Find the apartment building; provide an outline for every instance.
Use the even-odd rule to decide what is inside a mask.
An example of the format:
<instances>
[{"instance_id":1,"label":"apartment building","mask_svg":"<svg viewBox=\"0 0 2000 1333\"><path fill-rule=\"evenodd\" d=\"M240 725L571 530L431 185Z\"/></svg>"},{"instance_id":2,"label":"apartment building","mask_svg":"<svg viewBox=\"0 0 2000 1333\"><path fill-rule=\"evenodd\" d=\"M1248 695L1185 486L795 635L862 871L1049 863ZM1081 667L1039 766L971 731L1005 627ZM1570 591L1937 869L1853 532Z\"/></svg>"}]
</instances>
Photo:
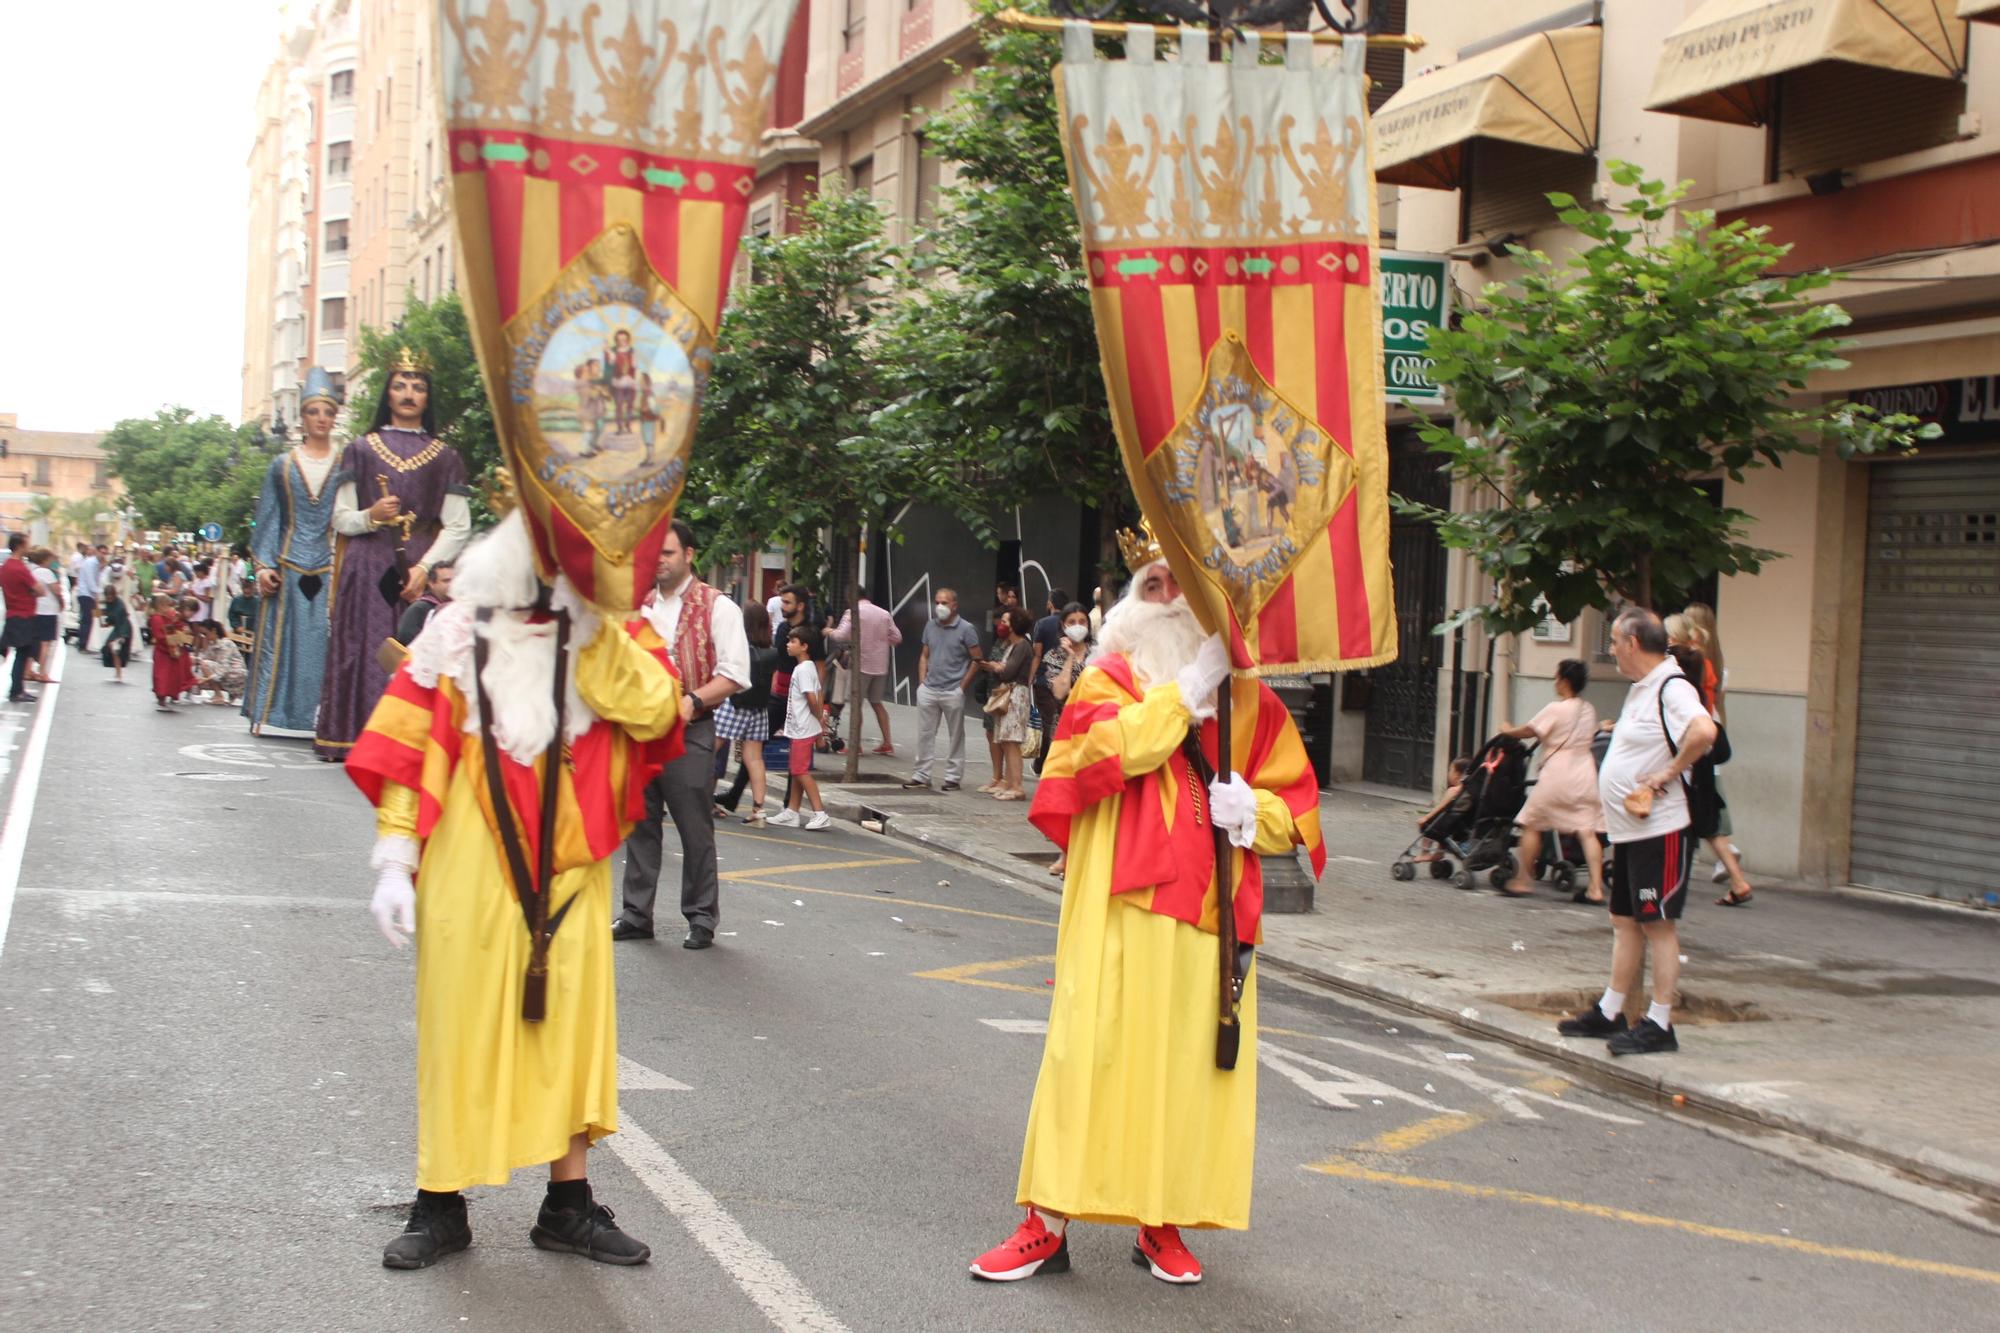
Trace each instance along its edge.
<instances>
[{"instance_id":1,"label":"apartment building","mask_svg":"<svg viewBox=\"0 0 2000 1333\"><path fill-rule=\"evenodd\" d=\"M96 503L98 517L89 534L93 539L123 538L125 531L120 519L122 486L110 472L101 432L68 432L22 429L14 412L0 412L0 531L29 533L34 541L49 541L54 534L49 523L36 517L37 502L46 496L66 504L88 500ZM73 531L66 522L59 525L67 533Z\"/></svg>"},{"instance_id":2,"label":"apartment building","mask_svg":"<svg viewBox=\"0 0 2000 1333\"><path fill-rule=\"evenodd\" d=\"M388 328L400 318L410 286L410 271L417 247L410 221L418 203L416 148L424 134L437 135L436 122L420 127L416 118L419 99L419 31L436 21L434 6L413 0L354 0L359 49L355 67L356 123L353 158L353 214L350 227L349 325ZM350 345L349 365L358 358L358 345Z\"/></svg>"},{"instance_id":3,"label":"apartment building","mask_svg":"<svg viewBox=\"0 0 2000 1333\"><path fill-rule=\"evenodd\" d=\"M307 368L318 363L340 373L346 366L346 283L356 48L351 0L327 0L284 34L260 87L250 168L242 417L290 432L298 422L298 397Z\"/></svg>"},{"instance_id":4,"label":"apartment building","mask_svg":"<svg viewBox=\"0 0 2000 1333\"><path fill-rule=\"evenodd\" d=\"M1397 245L1449 255L1458 304L1511 273L1507 241L1560 254L1576 243L1542 195L1551 189L1598 201L1616 197L1605 163L1630 160L1656 178L1694 182L1684 206L1770 228L1797 269L1828 267L1843 275L1824 295L1852 315L1850 365L1815 377L1808 390L1913 413L1942 426L1944 437L1912 458L1848 462L1830 455L1711 483L1718 500L1754 516L1753 541L1784 553L1760 573L1689 591L1715 604L1729 668L1728 720L1735 756L1722 775L1740 843L1761 875L2000 903L2000 874L1979 848L1976 817L2000 786L2000 366L2000 4L1993 0L1626 0L1566 5L1546 0L1407 0L1407 27L1429 43L1406 58L1403 84L1375 118L1377 180L1395 188ZM1569 656L1591 662L1599 711L1614 713L1622 693L1597 616L1496 645L1491 723L1528 717L1548 696L1555 662ZM1439 563L1438 610L1473 601L1472 571L1457 561ZM1427 684L1435 735L1448 736L1452 673L1440 667ZM1407 430L1395 441L1401 459L1420 456ZM1440 775L1449 746L1436 745L1430 769Z\"/></svg>"}]
</instances>

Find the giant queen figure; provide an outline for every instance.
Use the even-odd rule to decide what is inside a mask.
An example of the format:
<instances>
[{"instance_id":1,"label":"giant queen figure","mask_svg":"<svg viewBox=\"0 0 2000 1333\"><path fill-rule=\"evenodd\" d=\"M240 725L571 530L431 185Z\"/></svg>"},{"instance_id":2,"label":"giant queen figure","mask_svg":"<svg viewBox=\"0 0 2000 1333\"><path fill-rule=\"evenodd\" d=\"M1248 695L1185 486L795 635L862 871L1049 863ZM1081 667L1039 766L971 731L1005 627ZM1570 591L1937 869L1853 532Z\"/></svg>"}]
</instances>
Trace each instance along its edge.
<instances>
[{"instance_id":1,"label":"giant queen figure","mask_svg":"<svg viewBox=\"0 0 2000 1333\"><path fill-rule=\"evenodd\" d=\"M335 536L330 637L316 733L316 755L326 761L344 761L388 682L388 672L377 660L382 643L393 636L404 604L421 594L430 565L457 558L471 531L466 468L460 456L436 431L430 367L405 347L387 376L368 432L347 446L336 468L332 526Z\"/></svg>"}]
</instances>

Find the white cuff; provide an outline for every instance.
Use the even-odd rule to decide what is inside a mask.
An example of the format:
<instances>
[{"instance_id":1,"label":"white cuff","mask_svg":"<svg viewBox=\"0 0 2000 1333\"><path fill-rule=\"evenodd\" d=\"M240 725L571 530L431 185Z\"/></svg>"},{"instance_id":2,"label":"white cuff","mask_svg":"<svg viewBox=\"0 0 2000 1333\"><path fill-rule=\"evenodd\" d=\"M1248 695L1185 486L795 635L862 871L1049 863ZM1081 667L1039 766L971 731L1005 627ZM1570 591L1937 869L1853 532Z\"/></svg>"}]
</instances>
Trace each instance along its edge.
<instances>
[{"instance_id":1,"label":"white cuff","mask_svg":"<svg viewBox=\"0 0 2000 1333\"><path fill-rule=\"evenodd\" d=\"M397 835L385 835L377 837L370 859L370 868L379 871L392 866L403 869L413 876L419 868L421 848L417 840Z\"/></svg>"}]
</instances>

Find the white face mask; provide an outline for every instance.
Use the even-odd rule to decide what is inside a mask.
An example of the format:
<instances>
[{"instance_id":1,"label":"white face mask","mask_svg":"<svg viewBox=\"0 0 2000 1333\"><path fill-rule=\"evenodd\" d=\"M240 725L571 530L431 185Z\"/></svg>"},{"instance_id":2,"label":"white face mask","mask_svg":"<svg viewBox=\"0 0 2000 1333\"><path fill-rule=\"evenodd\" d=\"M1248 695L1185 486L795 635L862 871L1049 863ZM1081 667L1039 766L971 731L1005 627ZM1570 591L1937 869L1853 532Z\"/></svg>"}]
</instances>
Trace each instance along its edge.
<instances>
[{"instance_id":1,"label":"white face mask","mask_svg":"<svg viewBox=\"0 0 2000 1333\"><path fill-rule=\"evenodd\" d=\"M1087 638L1089 631L1087 626L1079 625L1066 626L1064 630L1065 635L1071 642L1080 643Z\"/></svg>"},{"instance_id":2,"label":"white face mask","mask_svg":"<svg viewBox=\"0 0 2000 1333\"><path fill-rule=\"evenodd\" d=\"M954 615L953 608L948 604L939 602L934 605L934 616L940 622L948 622Z\"/></svg>"}]
</instances>

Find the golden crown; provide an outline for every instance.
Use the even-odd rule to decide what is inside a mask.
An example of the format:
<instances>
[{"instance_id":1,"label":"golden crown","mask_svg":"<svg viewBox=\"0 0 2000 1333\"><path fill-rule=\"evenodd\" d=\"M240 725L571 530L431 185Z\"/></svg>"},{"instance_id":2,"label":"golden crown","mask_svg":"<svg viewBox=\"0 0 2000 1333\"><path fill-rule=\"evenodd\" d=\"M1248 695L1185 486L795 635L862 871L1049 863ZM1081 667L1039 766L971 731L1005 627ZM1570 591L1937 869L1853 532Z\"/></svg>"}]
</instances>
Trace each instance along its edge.
<instances>
[{"instance_id":1,"label":"golden crown","mask_svg":"<svg viewBox=\"0 0 2000 1333\"><path fill-rule=\"evenodd\" d=\"M414 373L429 374L432 369L427 356L405 344L399 348L397 357L390 367L391 373Z\"/></svg>"},{"instance_id":2,"label":"golden crown","mask_svg":"<svg viewBox=\"0 0 2000 1333\"><path fill-rule=\"evenodd\" d=\"M1138 529L1121 529L1117 535L1122 557L1130 573L1136 575L1151 564L1164 558L1163 550L1148 519L1143 518Z\"/></svg>"}]
</instances>

